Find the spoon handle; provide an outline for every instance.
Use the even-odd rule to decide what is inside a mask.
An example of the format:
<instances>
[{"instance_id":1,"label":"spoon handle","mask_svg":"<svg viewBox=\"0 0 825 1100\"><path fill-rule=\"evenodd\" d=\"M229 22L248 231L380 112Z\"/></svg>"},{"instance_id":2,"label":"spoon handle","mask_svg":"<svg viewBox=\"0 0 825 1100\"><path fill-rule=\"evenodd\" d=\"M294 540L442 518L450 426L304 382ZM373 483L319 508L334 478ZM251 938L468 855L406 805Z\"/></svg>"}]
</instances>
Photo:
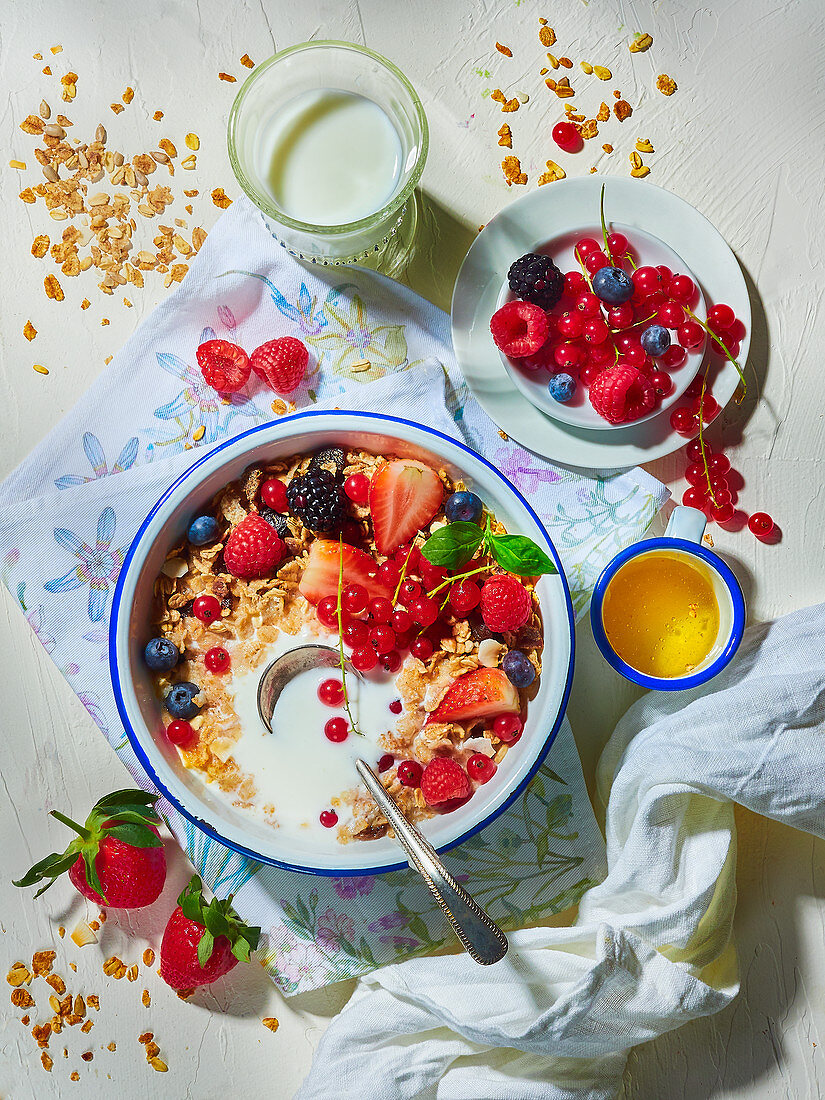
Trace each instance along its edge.
<instances>
[{"instance_id":1,"label":"spoon handle","mask_svg":"<svg viewBox=\"0 0 825 1100\"><path fill-rule=\"evenodd\" d=\"M356 763L357 770L368 789L395 832L396 838L405 850L411 863L423 878L468 954L480 965L490 965L502 959L508 950L508 941L501 929L449 873L433 848L414 825L405 818L374 772L364 760L358 759Z\"/></svg>"}]
</instances>

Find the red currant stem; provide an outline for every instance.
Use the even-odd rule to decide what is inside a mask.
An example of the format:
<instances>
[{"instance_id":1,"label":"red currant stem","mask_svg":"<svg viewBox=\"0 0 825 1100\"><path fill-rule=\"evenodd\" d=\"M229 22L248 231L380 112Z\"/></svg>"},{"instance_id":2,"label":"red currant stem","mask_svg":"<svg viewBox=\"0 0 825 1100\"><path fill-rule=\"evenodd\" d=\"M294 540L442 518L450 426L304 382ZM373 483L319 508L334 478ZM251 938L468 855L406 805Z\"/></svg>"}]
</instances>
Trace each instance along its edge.
<instances>
[{"instance_id":1,"label":"red currant stem","mask_svg":"<svg viewBox=\"0 0 825 1100\"><path fill-rule=\"evenodd\" d=\"M704 419L703 415L704 409L704 398L706 389L707 375L706 372L703 376L702 388L700 396L699 415L699 433L698 437L705 476L707 482L709 495L714 507L717 507L717 503L712 485L707 457L706 446L704 440Z\"/></svg>"},{"instance_id":2,"label":"red currant stem","mask_svg":"<svg viewBox=\"0 0 825 1100\"><path fill-rule=\"evenodd\" d=\"M339 570L337 600L337 611L339 662L342 679L343 703L352 731L359 736L364 736L358 727L354 719L351 711L347 686L346 660L344 652L342 609L343 572L343 542L342 535L339 535Z\"/></svg>"},{"instance_id":3,"label":"red currant stem","mask_svg":"<svg viewBox=\"0 0 825 1100\"><path fill-rule=\"evenodd\" d=\"M654 313L645 318L636 321L632 324L620 329L611 329L610 331L613 335L633 328L646 323L654 319L658 315Z\"/></svg>"},{"instance_id":4,"label":"red currant stem","mask_svg":"<svg viewBox=\"0 0 825 1100\"><path fill-rule=\"evenodd\" d=\"M400 588L405 578L408 564L414 548L414 541L411 545L402 567L399 578L392 600L393 608L397 604Z\"/></svg>"},{"instance_id":5,"label":"red currant stem","mask_svg":"<svg viewBox=\"0 0 825 1100\"><path fill-rule=\"evenodd\" d=\"M574 254L581 268L583 277L592 294L593 291L592 286L592 281L589 273L586 268L584 263L577 249L576 249Z\"/></svg>"},{"instance_id":6,"label":"red currant stem","mask_svg":"<svg viewBox=\"0 0 825 1100\"><path fill-rule=\"evenodd\" d=\"M600 193L600 216L603 240L605 248L605 252L611 265L614 266L612 254L608 244L608 235L604 210L605 188L606 186L603 182Z\"/></svg>"},{"instance_id":7,"label":"red currant stem","mask_svg":"<svg viewBox=\"0 0 825 1100\"><path fill-rule=\"evenodd\" d=\"M739 404L743 402L747 392L747 384L745 376L739 363L732 355L727 348L723 340L685 304L683 308L690 318L700 325L711 338L718 344L725 356L735 367L742 383L742 390L741 395L735 403Z\"/></svg>"},{"instance_id":8,"label":"red currant stem","mask_svg":"<svg viewBox=\"0 0 825 1100\"><path fill-rule=\"evenodd\" d=\"M427 592L427 596L431 598L445 587L451 586L455 583L483 572L489 571L491 567L489 563L464 573L449 577L431 590Z\"/></svg>"},{"instance_id":9,"label":"red currant stem","mask_svg":"<svg viewBox=\"0 0 825 1100\"><path fill-rule=\"evenodd\" d=\"M632 257L628 251L624 257L629 263L635 272L638 268L638 265L634 261Z\"/></svg>"}]
</instances>

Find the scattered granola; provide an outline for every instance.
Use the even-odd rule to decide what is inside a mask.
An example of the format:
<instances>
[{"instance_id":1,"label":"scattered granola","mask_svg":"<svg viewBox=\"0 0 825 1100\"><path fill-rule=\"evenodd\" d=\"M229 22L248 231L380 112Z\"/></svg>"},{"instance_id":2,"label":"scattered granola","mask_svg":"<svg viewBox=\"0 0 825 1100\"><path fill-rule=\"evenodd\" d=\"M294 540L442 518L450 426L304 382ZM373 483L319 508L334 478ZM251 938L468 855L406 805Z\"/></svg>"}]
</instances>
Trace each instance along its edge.
<instances>
[{"instance_id":1,"label":"scattered granola","mask_svg":"<svg viewBox=\"0 0 825 1100\"><path fill-rule=\"evenodd\" d=\"M563 168L551 160L547 160L546 165L547 171L541 174L538 179L538 185L542 186L552 182L566 178L566 174Z\"/></svg>"},{"instance_id":2,"label":"scattered granola","mask_svg":"<svg viewBox=\"0 0 825 1100\"><path fill-rule=\"evenodd\" d=\"M279 1022L277 1018L272 1017L262 1018L263 1025L271 1031L273 1032L277 1031L279 1026Z\"/></svg>"},{"instance_id":3,"label":"scattered granola","mask_svg":"<svg viewBox=\"0 0 825 1100\"><path fill-rule=\"evenodd\" d=\"M671 77L665 74L660 74L657 78L656 83L656 87L663 95L668 96L672 95L677 89L677 84Z\"/></svg>"},{"instance_id":4,"label":"scattered granola","mask_svg":"<svg viewBox=\"0 0 825 1100\"><path fill-rule=\"evenodd\" d=\"M639 53L647 51L653 43L653 39L651 35L647 33L637 33L634 35L634 39L629 44L629 51L632 53Z\"/></svg>"},{"instance_id":5,"label":"scattered granola","mask_svg":"<svg viewBox=\"0 0 825 1100\"><path fill-rule=\"evenodd\" d=\"M635 147L639 152L645 152L650 153L654 152L653 144L647 139L637 139Z\"/></svg>"},{"instance_id":6,"label":"scattered granola","mask_svg":"<svg viewBox=\"0 0 825 1100\"><path fill-rule=\"evenodd\" d=\"M518 157L510 155L504 158L501 163L503 173L508 186L517 185L525 185L528 181L528 176L522 171L520 161Z\"/></svg>"},{"instance_id":7,"label":"scattered granola","mask_svg":"<svg viewBox=\"0 0 825 1100\"><path fill-rule=\"evenodd\" d=\"M605 81L612 79L612 73L610 69L606 67L598 65L595 65L593 69L594 75L596 75L600 80Z\"/></svg>"},{"instance_id":8,"label":"scattered granola","mask_svg":"<svg viewBox=\"0 0 825 1100\"><path fill-rule=\"evenodd\" d=\"M24 325L23 332L24 337L30 342L34 340L37 335L37 331L30 320L27 320L26 324Z\"/></svg>"},{"instance_id":9,"label":"scattered granola","mask_svg":"<svg viewBox=\"0 0 825 1100\"><path fill-rule=\"evenodd\" d=\"M512 148L512 133L509 125L505 123L500 128L498 132L499 141L498 142L499 146L503 146L508 148Z\"/></svg>"},{"instance_id":10,"label":"scattered granola","mask_svg":"<svg viewBox=\"0 0 825 1100\"><path fill-rule=\"evenodd\" d=\"M539 34L539 40L545 48L548 48L556 42L556 35L553 29L545 24L540 27Z\"/></svg>"},{"instance_id":11,"label":"scattered granola","mask_svg":"<svg viewBox=\"0 0 825 1100\"><path fill-rule=\"evenodd\" d=\"M613 106L613 112L619 122L622 122L631 116L633 112L631 106L626 100L619 98Z\"/></svg>"},{"instance_id":12,"label":"scattered granola","mask_svg":"<svg viewBox=\"0 0 825 1100\"><path fill-rule=\"evenodd\" d=\"M254 63L246 52L240 59L240 64L247 68L251 69L254 68Z\"/></svg>"},{"instance_id":13,"label":"scattered granola","mask_svg":"<svg viewBox=\"0 0 825 1100\"><path fill-rule=\"evenodd\" d=\"M496 50L506 57L513 57L512 51L510 48L496 41L495 46Z\"/></svg>"},{"instance_id":14,"label":"scattered granola","mask_svg":"<svg viewBox=\"0 0 825 1100\"><path fill-rule=\"evenodd\" d=\"M236 78L228 73L223 72L219 72L218 76L220 80L232 83L236 82Z\"/></svg>"},{"instance_id":15,"label":"scattered granola","mask_svg":"<svg viewBox=\"0 0 825 1100\"><path fill-rule=\"evenodd\" d=\"M223 188L219 187L212 190L211 195L212 201L214 205L222 209L226 209L231 205L232 201L225 193Z\"/></svg>"}]
</instances>

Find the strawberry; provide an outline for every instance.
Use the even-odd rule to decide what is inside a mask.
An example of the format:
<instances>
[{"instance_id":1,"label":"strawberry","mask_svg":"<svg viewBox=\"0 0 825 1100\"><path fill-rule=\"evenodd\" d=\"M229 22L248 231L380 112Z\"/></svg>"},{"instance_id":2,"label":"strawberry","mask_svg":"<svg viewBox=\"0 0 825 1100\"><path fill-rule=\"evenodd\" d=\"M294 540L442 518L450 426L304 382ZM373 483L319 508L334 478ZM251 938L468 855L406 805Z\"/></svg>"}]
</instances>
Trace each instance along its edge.
<instances>
[{"instance_id":1,"label":"strawberry","mask_svg":"<svg viewBox=\"0 0 825 1100\"><path fill-rule=\"evenodd\" d=\"M190 990L198 986L211 983L234 968L238 961L249 962L251 951L257 947L261 929L244 924L231 905L232 895L223 900L214 897L208 904L203 896L200 879L195 875L178 898L178 906L171 915L164 931L160 952L160 977L176 991Z\"/></svg>"},{"instance_id":2,"label":"strawberry","mask_svg":"<svg viewBox=\"0 0 825 1100\"><path fill-rule=\"evenodd\" d=\"M278 394L291 394L298 386L304 377L308 361L308 350L301 341L293 337L285 336L267 342L255 349L251 357L251 370Z\"/></svg>"},{"instance_id":3,"label":"strawberry","mask_svg":"<svg viewBox=\"0 0 825 1100\"><path fill-rule=\"evenodd\" d=\"M532 604L530 593L511 573L497 573L487 579L481 589L480 608L483 622L491 631L498 632L507 631L511 632L519 630L530 619Z\"/></svg>"},{"instance_id":4,"label":"strawberry","mask_svg":"<svg viewBox=\"0 0 825 1100\"><path fill-rule=\"evenodd\" d=\"M83 827L54 809L50 814L79 834L62 853L51 854L36 864L13 885L24 887L49 879L34 895L39 896L66 870L71 882L84 896L100 905L127 909L144 907L155 901L162 891L166 874L165 852L156 825L162 821L153 808L158 796L138 790L120 790L97 801Z\"/></svg>"},{"instance_id":5,"label":"strawberry","mask_svg":"<svg viewBox=\"0 0 825 1100\"><path fill-rule=\"evenodd\" d=\"M459 676L448 689L440 704L429 716L428 721L449 722L490 717L505 713L519 713L520 703L518 691L501 669L482 667Z\"/></svg>"},{"instance_id":6,"label":"strawberry","mask_svg":"<svg viewBox=\"0 0 825 1100\"><path fill-rule=\"evenodd\" d=\"M224 561L229 572L238 577L247 580L271 575L275 568L284 556L285 549L283 541L278 535L272 525L256 513L250 513L232 530L224 550Z\"/></svg>"},{"instance_id":7,"label":"strawberry","mask_svg":"<svg viewBox=\"0 0 825 1100\"><path fill-rule=\"evenodd\" d=\"M458 762L448 757L436 757L424 769L420 785L422 794L429 807L460 799L468 798L472 790L467 774Z\"/></svg>"},{"instance_id":8,"label":"strawberry","mask_svg":"<svg viewBox=\"0 0 825 1100\"><path fill-rule=\"evenodd\" d=\"M381 597L392 598L394 588L378 578L378 566L369 554L349 544L327 539L315 539L311 544L306 567L299 583L299 590L310 603L316 604L326 596L338 595L340 559L343 555L343 588L355 584L363 585L371 598Z\"/></svg>"},{"instance_id":9,"label":"strawberry","mask_svg":"<svg viewBox=\"0 0 825 1100\"><path fill-rule=\"evenodd\" d=\"M370 484L369 501L376 547L380 554L388 555L399 546L407 542L421 529L427 526L439 511L443 497L443 485L436 472L430 467L416 461L404 459L382 464L373 476Z\"/></svg>"},{"instance_id":10,"label":"strawberry","mask_svg":"<svg viewBox=\"0 0 825 1100\"><path fill-rule=\"evenodd\" d=\"M249 379L251 368L250 359L242 348L231 342L216 339L205 342L197 348L196 357L206 383L220 393L231 393L240 390Z\"/></svg>"}]
</instances>

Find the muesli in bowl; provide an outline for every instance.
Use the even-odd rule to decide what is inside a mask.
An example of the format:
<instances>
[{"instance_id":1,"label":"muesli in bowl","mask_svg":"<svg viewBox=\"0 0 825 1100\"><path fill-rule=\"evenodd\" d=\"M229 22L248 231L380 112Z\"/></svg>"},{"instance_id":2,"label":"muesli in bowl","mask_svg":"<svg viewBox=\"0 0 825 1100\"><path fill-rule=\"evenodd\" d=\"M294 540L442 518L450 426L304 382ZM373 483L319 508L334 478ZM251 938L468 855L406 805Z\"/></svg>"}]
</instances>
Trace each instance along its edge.
<instances>
[{"instance_id":1,"label":"muesli in bowl","mask_svg":"<svg viewBox=\"0 0 825 1100\"><path fill-rule=\"evenodd\" d=\"M358 781L354 761L361 755L371 763L407 817L413 821L455 812L491 780L507 753L517 753L529 706L540 689L544 630L535 584L540 575L557 573L553 561L527 536L509 533L487 503L444 465L391 453L336 445L253 463L189 519L186 539L171 547L154 587L154 608L142 658L152 675L166 736L186 766L235 809L275 829L333 831L339 841L374 841L391 834L384 816ZM286 686L276 705L270 735L258 715L257 694L262 672L281 654L307 643L328 646L340 653L339 666L302 671Z\"/></svg>"}]
</instances>

